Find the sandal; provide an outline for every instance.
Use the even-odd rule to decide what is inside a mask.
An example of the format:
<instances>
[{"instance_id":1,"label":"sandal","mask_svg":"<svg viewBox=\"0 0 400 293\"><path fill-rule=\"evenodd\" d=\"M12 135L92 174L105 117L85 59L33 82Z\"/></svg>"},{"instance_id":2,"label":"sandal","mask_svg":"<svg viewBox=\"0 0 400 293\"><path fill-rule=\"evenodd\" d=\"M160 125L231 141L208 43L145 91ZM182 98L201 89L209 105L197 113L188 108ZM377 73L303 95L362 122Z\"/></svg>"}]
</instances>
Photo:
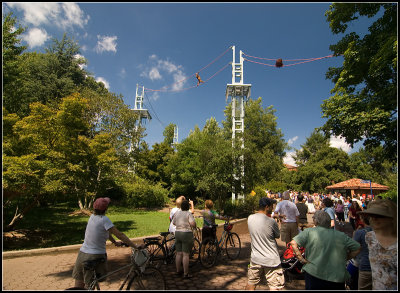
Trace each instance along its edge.
<instances>
[{"instance_id":1,"label":"sandal","mask_svg":"<svg viewBox=\"0 0 400 293\"><path fill-rule=\"evenodd\" d=\"M189 279L193 277L193 275L189 274L187 274L182 277L185 279Z\"/></svg>"},{"instance_id":2,"label":"sandal","mask_svg":"<svg viewBox=\"0 0 400 293\"><path fill-rule=\"evenodd\" d=\"M182 276L183 275L183 271L179 272L175 272L175 275L178 276Z\"/></svg>"}]
</instances>

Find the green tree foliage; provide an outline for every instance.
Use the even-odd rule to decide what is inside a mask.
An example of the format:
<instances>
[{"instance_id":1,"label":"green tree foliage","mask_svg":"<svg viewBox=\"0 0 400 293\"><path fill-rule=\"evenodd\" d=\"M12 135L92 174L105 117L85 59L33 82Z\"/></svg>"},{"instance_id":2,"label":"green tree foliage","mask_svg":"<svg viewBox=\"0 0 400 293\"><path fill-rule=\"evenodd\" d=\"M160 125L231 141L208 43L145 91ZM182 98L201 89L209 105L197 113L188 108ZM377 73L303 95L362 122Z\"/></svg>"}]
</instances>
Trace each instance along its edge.
<instances>
[{"instance_id":1,"label":"green tree foliage","mask_svg":"<svg viewBox=\"0 0 400 293\"><path fill-rule=\"evenodd\" d=\"M3 80L3 106L12 113L16 113L17 103L12 103L12 100L15 100L14 93L15 90L19 84L19 80L21 76L20 56L27 46L20 46L21 39L18 37L26 30L19 25L16 29L15 27L17 23L17 19L12 16L12 12L8 14L3 16L2 27L3 25L2 44L2 58Z\"/></svg>"},{"instance_id":2,"label":"green tree foliage","mask_svg":"<svg viewBox=\"0 0 400 293\"><path fill-rule=\"evenodd\" d=\"M283 166L282 161L285 154L284 150L288 147L284 140L281 130L277 128L276 116L274 115L275 111L272 106L267 107L263 110L261 97L256 100L249 99L245 105L244 134L244 148L243 152L244 156L245 184L245 193L248 193L258 185L263 184L277 176ZM224 134L227 139L231 137L232 133L232 108L230 103L225 110L225 114L226 120L222 122L224 127ZM240 153L240 138L239 137L234 145Z\"/></svg>"},{"instance_id":3,"label":"green tree foliage","mask_svg":"<svg viewBox=\"0 0 400 293\"><path fill-rule=\"evenodd\" d=\"M87 73L79 67L87 61L82 58L77 58L79 51L78 43L64 35L61 41L53 39L51 45L46 49L46 53L28 52L22 53L27 48L19 45L20 41L17 37L25 30L20 27L13 32L12 28L17 21L10 14L3 18L3 34L6 40L3 44L3 64L4 74L3 85L4 89L3 94L3 100L5 108L11 113L15 113L22 117L29 115L29 105L34 102L38 102L56 107L63 97L65 97L77 91L78 87L84 84Z\"/></svg>"},{"instance_id":4,"label":"green tree foliage","mask_svg":"<svg viewBox=\"0 0 400 293\"><path fill-rule=\"evenodd\" d=\"M170 158L174 152L173 148L168 144L164 142L160 143L155 143L150 151L147 148L142 150L136 160L136 171L138 176L156 184L158 183L165 188L169 189L171 187L171 183L169 174L166 169Z\"/></svg>"},{"instance_id":5,"label":"green tree foliage","mask_svg":"<svg viewBox=\"0 0 400 293\"><path fill-rule=\"evenodd\" d=\"M362 16L375 17L374 23L368 28L368 32L363 38L353 32L347 33L337 44L329 46L335 55L344 55L344 61L343 66L336 68L330 68L325 76L336 84L331 92L335 95L324 101L321 107L323 114L328 120L322 128L326 133L344 137L351 146L364 139L364 147L371 148L384 144L385 156L395 162L397 156L397 25L397 3L334 3L326 13L327 20L333 33L337 34L344 33L351 28L350 24ZM381 12L381 17L375 16Z\"/></svg>"},{"instance_id":6,"label":"green tree foliage","mask_svg":"<svg viewBox=\"0 0 400 293\"><path fill-rule=\"evenodd\" d=\"M380 184L384 185L389 186L390 190L397 192L397 163L390 162L385 156L384 151L382 145L372 149L368 149L360 148L359 151L350 155L350 161L353 177L367 180L371 180Z\"/></svg>"},{"instance_id":7,"label":"green tree foliage","mask_svg":"<svg viewBox=\"0 0 400 293\"><path fill-rule=\"evenodd\" d=\"M222 202L230 191L232 182L232 154L231 141L224 138L222 131L219 127L215 118L210 118L206 123L202 131L197 126L177 147L177 151L171 158L168 165L168 168L172 184L171 192L175 195L183 194L193 199L196 197Z\"/></svg>"},{"instance_id":8,"label":"green tree foliage","mask_svg":"<svg viewBox=\"0 0 400 293\"><path fill-rule=\"evenodd\" d=\"M174 137L174 130L176 126L175 124L171 123L170 124L166 126L164 131L163 132L164 140L163 142L168 145L172 145Z\"/></svg>"},{"instance_id":9,"label":"green tree foliage","mask_svg":"<svg viewBox=\"0 0 400 293\"><path fill-rule=\"evenodd\" d=\"M316 192L326 192L325 187L332 184L343 181L348 179L350 175L350 168L348 155L343 150L326 146L318 150L317 153L308 160L307 164L299 168L295 175L296 177L297 183L303 191Z\"/></svg>"},{"instance_id":10,"label":"green tree foliage","mask_svg":"<svg viewBox=\"0 0 400 293\"><path fill-rule=\"evenodd\" d=\"M305 144L301 145L301 149L300 150L296 150L294 157L295 163L296 161L297 166L302 166L306 164L321 148L330 146L329 145L329 139L324 136L322 132L315 129L307 139Z\"/></svg>"},{"instance_id":11,"label":"green tree foliage","mask_svg":"<svg viewBox=\"0 0 400 293\"><path fill-rule=\"evenodd\" d=\"M77 181L85 182L85 167L83 162L87 161L86 139L80 134L86 130L87 124L84 120L85 100L79 100L75 97L65 98L65 103L61 105L59 111L37 102L31 104L30 110L31 114L19 120L15 119L15 114L10 114L5 117L8 127L5 139L7 147L3 154L4 161L3 168L3 189L13 195L10 199L18 196L16 204L27 206L22 211L27 212L44 197L49 194L55 194L66 190L69 182L77 187ZM18 206L17 211L8 228L12 228L15 222L23 217L23 213L18 213Z\"/></svg>"},{"instance_id":12,"label":"green tree foliage","mask_svg":"<svg viewBox=\"0 0 400 293\"><path fill-rule=\"evenodd\" d=\"M89 122L90 110L88 99L84 98L78 93L62 99L60 106L56 109L37 102L31 104L30 115L20 119L14 114L8 114L3 118L6 124L3 173L3 189L10 195L6 200L10 208L17 206L17 211L8 228L12 228L16 221L23 217L20 206L26 206L33 208L41 199L53 197L60 193L74 195L78 201L81 209L90 208L95 196L103 194L107 190L116 186L116 177L126 172L126 165L122 165L112 134L100 130L92 137L88 136L91 126ZM24 207L24 213L30 210Z\"/></svg>"}]
</instances>

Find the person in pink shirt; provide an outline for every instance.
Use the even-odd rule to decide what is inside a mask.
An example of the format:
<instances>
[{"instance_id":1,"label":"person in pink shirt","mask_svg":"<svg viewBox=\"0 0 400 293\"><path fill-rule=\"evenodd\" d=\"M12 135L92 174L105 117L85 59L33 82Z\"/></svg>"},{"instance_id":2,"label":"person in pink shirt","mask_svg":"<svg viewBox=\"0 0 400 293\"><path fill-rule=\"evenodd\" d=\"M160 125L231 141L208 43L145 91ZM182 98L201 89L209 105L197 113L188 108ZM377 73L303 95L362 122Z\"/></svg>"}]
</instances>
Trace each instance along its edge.
<instances>
[{"instance_id":1,"label":"person in pink shirt","mask_svg":"<svg viewBox=\"0 0 400 293\"><path fill-rule=\"evenodd\" d=\"M336 213L339 224L343 226L345 221L344 216L344 206L342 200L339 199L335 207L335 213Z\"/></svg>"}]
</instances>

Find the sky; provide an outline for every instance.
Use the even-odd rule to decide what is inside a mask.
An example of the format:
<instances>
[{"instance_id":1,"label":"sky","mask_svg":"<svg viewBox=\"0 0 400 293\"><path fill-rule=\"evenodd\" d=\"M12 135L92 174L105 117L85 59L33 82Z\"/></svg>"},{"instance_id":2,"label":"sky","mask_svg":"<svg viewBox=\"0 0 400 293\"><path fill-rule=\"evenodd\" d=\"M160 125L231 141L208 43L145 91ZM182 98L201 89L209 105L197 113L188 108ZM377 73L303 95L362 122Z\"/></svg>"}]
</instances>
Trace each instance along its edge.
<instances>
[{"instance_id":1,"label":"sky","mask_svg":"<svg viewBox=\"0 0 400 293\"><path fill-rule=\"evenodd\" d=\"M28 28L22 36L22 45L28 45L27 51L43 52L54 37L60 41L64 32L77 41L81 48L79 54L88 60L85 69L91 73L97 81L103 82L109 91L123 96L124 102L133 109L137 85L144 90L144 108L150 112L152 119L144 124L146 136L144 140L151 146L163 140L163 131L168 124L172 123L178 126L178 143L186 138L197 125L201 130L209 118L214 117L221 126L225 119L224 110L229 102L225 97L226 85L232 83L232 71L233 51L231 47L235 45L235 62L239 62L240 51L244 53L243 74L243 84L251 84L251 99L262 98L264 108L272 105L277 119L277 126L292 149L288 150L284 162L291 165L296 165L290 155L296 150L300 149L315 128L323 125L327 118L322 118L321 103L330 97L334 83L324 77L329 67L340 67L343 61L342 57L325 58L309 62L302 60L328 56L332 54L328 47L336 43L345 35L332 33L324 13L329 9L330 3L268 2L243 3L233 2L184 3L150 2L135 3L123 2L119 3L27 2L4 2L2 14L12 11L22 25ZM371 19L361 18L349 25L349 30L364 35ZM340 138L332 137L331 146L341 148L349 154L359 149L360 143L352 149ZM280 68L274 66L277 58L283 59L284 66ZM197 87L196 71L205 82Z\"/></svg>"}]
</instances>

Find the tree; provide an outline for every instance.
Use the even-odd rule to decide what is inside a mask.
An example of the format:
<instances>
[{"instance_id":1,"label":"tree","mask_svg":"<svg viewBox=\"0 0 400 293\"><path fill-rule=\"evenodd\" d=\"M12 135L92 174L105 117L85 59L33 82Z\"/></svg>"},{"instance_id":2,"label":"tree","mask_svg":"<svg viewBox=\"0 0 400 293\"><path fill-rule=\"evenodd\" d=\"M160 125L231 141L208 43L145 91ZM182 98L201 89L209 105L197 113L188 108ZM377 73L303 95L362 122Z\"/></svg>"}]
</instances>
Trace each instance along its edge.
<instances>
[{"instance_id":1,"label":"tree","mask_svg":"<svg viewBox=\"0 0 400 293\"><path fill-rule=\"evenodd\" d=\"M111 133L99 132L92 138L88 136L90 126L88 117L89 113L89 101L78 94L74 94L63 99L57 110L37 102L31 104L30 115L21 119L15 114L7 114L4 119L6 127L5 138L5 146L3 156L3 189L7 195L3 208L16 208L16 213L5 229L12 229L17 222L43 199L54 197L60 194L67 194L74 195L78 202L81 209L90 208L95 196L114 186L117 177L126 170L119 157Z\"/></svg>"},{"instance_id":2,"label":"tree","mask_svg":"<svg viewBox=\"0 0 400 293\"><path fill-rule=\"evenodd\" d=\"M3 81L3 104L10 113L16 113L17 103L12 103L13 99L10 98L13 94L18 84L18 80L21 74L20 60L20 56L27 46L20 46L21 39L18 37L26 30L18 24L18 28L14 28L17 23L16 18L12 16L12 12L8 14L3 16L3 37L2 41L3 46L2 55Z\"/></svg>"},{"instance_id":3,"label":"tree","mask_svg":"<svg viewBox=\"0 0 400 293\"><path fill-rule=\"evenodd\" d=\"M16 113L22 117L29 115L29 105L34 102L51 105L56 108L61 99L78 91L78 87L84 85L87 72L79 67L87 61L85 59L76 57L79 52L79 45L73 40L64 35L61 41L54 39L45 53L29 52L21 53L25 47L17 47L18 42L17 33L22 33L23 29L19 28L13 33L9 33L10 25L15 23L16 19L10 19L6 17L4 22L6 28L2 28L7 40L6 44L3 43L3 65L5 72L3 99L5 108L11 113Z\"/></svg>"},{"instance_id":4,"label":"tree","mask_svg":"<svg viewBox=\"0 0 400 293\"><path fill-rule=\"evenodd\" d=\"M386 157L393 161L397 159L397 3L333 3L325 14L330 24L331 31L335 34L344 33L348 28L348 24L358 19L359 16L375 17L374 23L368 28L369 32L362 38L354 32L347 33L337 44L329 46L336 56L343 55L344 59L343 67L335 68L330 68L325 76L336 84L331 92L333 96L323 102L321 106L324 117L328 119L322 128L326 133L344 137L347 143L352 146L363 139L365 148L372 148L382 144L384 148ZM377 15L380 11L382 15L378 19Z\"/></svg>"},{"instance_id":5,"label":"tree","mask_svg":"<svg viewBox=\"0 0 400 293\"><path fill-rule=\"evenodd\" d=\"M256 185L263 184L277 176L283 166L282 161L285 154L284 150L287 146L283 138L282 132L277 127L275 112L272 106L267 107L263 110L261 97L256 100L249 99L245 105L244 131L243 135L244 143L244 150L242 150L244 157L244 175L245 193L249 193ZM232 133L232 121L231 110L232 104L230 103L225 110L225 114L226 120L222 122L224 129L225 138L230 140ZM240 154L240 138L239 136L234 144L236 148L236 153ZM238 169L236 174L241 174Z\"/></svg>"},{"instance_id":6,"label":"tree","mask_svg":"<svg viewBox=\"0 0 400 293\"><path fill-rule=\"evenodd\" d=\"M318 151L322 148L329 146L329 139L324 136L322 132L317 129L315 129L307 139L305 144L301 145L301 149L300 150L296 150L294 157L295 163L296 161L297 166L302 166L306 164L313 156L315 156Z\"/></svg>"},{"instance_id":7,"label":"tree","mask_svg":"<svg viewBox=\"0 0 400 293\"><path fill-rule=\"evenodd\" d=\"M298 168L296 175L297 183L303 191L316 192L325 192L326 186L346 180L350 177L350 172L351 172L348 155L343 150L327 146L324 146L319 149L314 156L309 159L306 164Z\"/></svg>"},{"instance_id":8,"label":"tree","mask_svg":"<svg viewBox=\"0 0 400 293\"><path fill-rule=\"evenodd\" d=\"M3 189L10 195L4 205L9 208L13 202L16 209L14 217L5 229L12 229L16 222L23 218L24 214L37 205L39 201L48 195L54 195L58 193L67 191L69 187L81 188L80 183L86 184L87 175L85 176L87 156L87 141L82 135L88 126L84 119L84 113L87 101L78 97L70 97L65 99L58 111L40 103L32 103L30 107L31 114L19 120L15 119L15 114L10 114L6 116L7 126L6 143L7 147L3 155L4 160L3 169ZM20 206L25 207L20 210Z\"/></svg>"},{"instance_id":9,"label":"tree","mask_svg":"<svg viewBox=\"0 0 400 293\"><path fill-rule=\"evenodd\" d=\"M214 117L210 118L206 123L202 130L196 126L194 130L177 146L177 152L171 156L168 166L168 173L170 174L172 183L171 192L176 195L183 194L192 198L211 199L218 202L220 207L231 190L232 182L232 147L231 140L225 139L222 131Z\"/></svg>"},{"instance_id":10,"label":"tree","mask_svg":"<svg viewBox=\"0 0 400 293\"><path fill-rule=\"evenodd\" d=\"M164 131L163 132L164 139L163 143L167 144L172 146L173 142L175 129L176 125L172 123L170 123L170 124L166 126Z\"/></svg>"}]
</instances>

